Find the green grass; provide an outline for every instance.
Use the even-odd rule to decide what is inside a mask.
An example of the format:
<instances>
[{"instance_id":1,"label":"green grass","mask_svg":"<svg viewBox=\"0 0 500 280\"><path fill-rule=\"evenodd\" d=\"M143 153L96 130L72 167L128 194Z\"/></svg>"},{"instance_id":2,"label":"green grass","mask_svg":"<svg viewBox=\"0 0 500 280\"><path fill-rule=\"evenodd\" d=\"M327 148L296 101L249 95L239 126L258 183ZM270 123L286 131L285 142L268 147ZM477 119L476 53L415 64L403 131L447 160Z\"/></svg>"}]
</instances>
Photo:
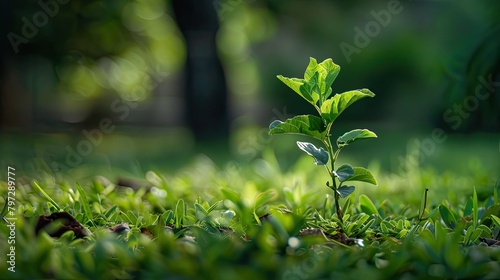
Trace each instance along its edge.
<instances>
[{"instance_id":1,"label":"green grass","mask_svg":"<svg viewBox=\"0 0 500 280\"><path fill-rule=\"evenodd\" d=\"M499 174L496 162L491 170L487 160L476 160L470 154L465 156L464 165L453 161L448 168L428 164L444 160L436 157L402 175L383 162L384 147L378 157L369 156L359 162L374 171L379 186L358 184L355 192L347 199L342 199L344 222L337 220L331 191L325 186L326 178L321 169L311 164L312 158L288 151L286 141L281 144L274 141L270 146L281 145L282 149L265 149L253 160L233 160L215 164L208 156L199 155L174 172L158 168L143 168L130 171L97 164L80 166L63 175L44 167L46 161L36 158L16 173L16 199L18 208L16 226L16 273L11 273L5 260L9 245L5 241L11 233L5 223L0 221L0 270L5 277L24 279L56 278L61 279L344 279L428 279L451 278L495 279L500 277L500 248L486 244L487 239L498 238L500 221ZM34 230L37 218L60 210L70 213L89 231L85 239L75 239L70 231L59 238L53 238L44 232L36 236ZM139 182L140 188L133 189L116 185L119 177L131 178ZM128 223L131 231L119 236L106 229L122 222ZM1 180L0 195L2 208L7 194L7 182ZM424 214L422 201L426 187L429 189ZM350 238L347 242L339 242L340 231ZM140 232L145 227L155 236L152 238ZM444 146L436 153L441 154L449 146ZM314 234L304 235L306 228Z\"/></svg>"}]
</instances>

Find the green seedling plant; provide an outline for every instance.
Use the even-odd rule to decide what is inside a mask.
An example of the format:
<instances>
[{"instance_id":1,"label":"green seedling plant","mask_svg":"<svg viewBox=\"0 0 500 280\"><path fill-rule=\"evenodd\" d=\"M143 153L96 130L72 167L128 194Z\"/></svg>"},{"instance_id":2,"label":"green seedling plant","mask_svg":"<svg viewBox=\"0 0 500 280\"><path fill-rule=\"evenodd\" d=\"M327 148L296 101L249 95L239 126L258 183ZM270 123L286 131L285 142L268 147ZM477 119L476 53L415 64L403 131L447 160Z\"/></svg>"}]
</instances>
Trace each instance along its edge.
<instances>
[{"instance_id":1,"label":"green seedling plant","mask_svg":"<svg viewBox=\"0 0 500 280\"><path fill-rule=\"evenodd\" d=\"M314 158L314 164L323 165L331 178L325 185L334 191L335 206L338 219L342 222L342 210L339 204L339 200L348 196L355 190L354 186L345 184L351 181L360 181L376 185L377 183L370 171L362 167L356 167L346 164L336 168L336 164L340 151L351 144L360 140L378 137L375 133L367 129L356 129L349 131L337 138L335 148L331 140L332 125L339 115L348 107L358 100L368 97L375 97L374 93L367 89L352 90L332 95L332 85L340 71L340 67L329 58L318 64L315 58L311 58L303 79L297 78L288 78L280 75L276 77L289 87L313 106L320 115L300 115L290 118L285 121L275 120L269 126L269 135L286 134L297 134L309 136L322 142L324 147L316 147L313 143L297 141L297 146L303 151Z\"/></svg>"}]
</instances>

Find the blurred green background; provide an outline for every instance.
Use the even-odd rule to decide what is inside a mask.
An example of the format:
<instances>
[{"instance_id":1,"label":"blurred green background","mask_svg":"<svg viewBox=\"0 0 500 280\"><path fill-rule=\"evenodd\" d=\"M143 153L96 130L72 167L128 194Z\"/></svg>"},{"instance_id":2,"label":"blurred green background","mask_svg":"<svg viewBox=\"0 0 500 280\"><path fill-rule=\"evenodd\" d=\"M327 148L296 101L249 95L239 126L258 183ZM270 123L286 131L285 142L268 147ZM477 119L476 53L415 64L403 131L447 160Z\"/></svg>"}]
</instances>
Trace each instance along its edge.
<instances>
[{"instance_id":1,"label":"blurred green background","mask_svg":"<svg viewBox=\"0 0 500 280\"><path fill-rule=\"evenodd\" d=\"M182 167L194 153L205 153L218 163L230 158L249 163L258 158L266 148L274 149L285 170L301 155L295 146L296 137L267 136L267 125L274 119L285 119L297 114L313 113L305 102L279 81L275 76L301 77L310 57L322 60L331 58L343 68L333 86L333 93L367 87L376 94L375 98L358 103L342 114L334 129L335 137L353 128L367 128L379 134L377 141L361 143L357 150L347 151L345 160L365 165L377 161L383 170L398 173L404 159L414 151L420 154L420 166L431 166L442 171L451 169L457 172L483 172L494 177L500 175L500 2L495 0L463 1L328 1L224 0L194 1L140 0L97 1L61 0L22 2L8 0L3 2L1 20L2 42L0 58L0 151L4 165L15 164L28 170L64 171L83 166L105 168L88 173L127 172L142 174L151 168L164 169ZM446 138L444 142L429 144L435 129L442 130Z\"/></svg>"}]
</instances>

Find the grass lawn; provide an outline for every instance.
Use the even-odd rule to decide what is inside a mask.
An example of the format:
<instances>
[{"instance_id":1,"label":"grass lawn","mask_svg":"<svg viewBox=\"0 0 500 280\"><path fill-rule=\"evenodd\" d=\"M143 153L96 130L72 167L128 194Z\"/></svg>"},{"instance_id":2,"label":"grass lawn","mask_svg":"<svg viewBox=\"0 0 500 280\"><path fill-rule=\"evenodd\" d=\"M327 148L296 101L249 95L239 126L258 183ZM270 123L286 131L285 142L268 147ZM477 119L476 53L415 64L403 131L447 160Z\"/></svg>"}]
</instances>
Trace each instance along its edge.
<instances>
[{"instance_id":1,"label":"grass lawn","mask_svg":"<svg viewBox=\"0 0 500 280\"><path fill-rule=\"evenodd\" d=\"M0 221L0 278L15 279L362 279L500 279L500 185L500 149L497 135L453 136L430 152L411 139L426 139L426 132L410 136L376 130L379 140L359 144L359 149L347 150L338 161L366 167L374 173L379 186L353 182L356 188L353 194L341 201L344 218L340 223L335 211L333 193L325 184L328 179L324 171L296 148L294 137L276 137L262 140L253 146L255 153L242 153L241 139L231 139L227 154L211 147L195 147L188 137L179 137L182 131L161 136L145 133L136 136L111 134L75 167L54 169L54 163L64 168L66 153L59 147L76 147L78 140L59 135L40 135L28 138L4 137L0 199L4 221ZM401 168L401 162L411 162L411 157L418 157L420 163ZM208 157L199 151L207 151Z\"/></svg>"}]
</instances>

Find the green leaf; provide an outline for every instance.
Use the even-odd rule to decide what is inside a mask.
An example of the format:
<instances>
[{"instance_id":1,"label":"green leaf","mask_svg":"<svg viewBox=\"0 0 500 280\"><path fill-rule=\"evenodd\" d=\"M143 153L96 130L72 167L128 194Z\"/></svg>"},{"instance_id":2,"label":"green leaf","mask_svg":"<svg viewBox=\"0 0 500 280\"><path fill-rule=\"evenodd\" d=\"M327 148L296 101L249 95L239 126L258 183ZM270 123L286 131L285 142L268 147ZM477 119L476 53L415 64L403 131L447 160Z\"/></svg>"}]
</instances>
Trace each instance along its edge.
<instances>
[{"instance_id":1,"label":"green leaf","mask_svg":"<svg viewBox=\"0 0 500 280\"><path fill-rule=\"evenodd\" d=\"M179 230L184 223L186 218L186 205L183 199L179 199L176 204L175 211L175 228Z\"/></svg>"},{"instance_id":2,"label":"green leaf","mask_svg":"<svg viewBox=\"0 0 500 280\"><path fill-rule=\"evenodd\" d=\"M109 220L109 219L116 211L118 207L118 205L114 205L114 206L109 209L109 210L104 213L104 216L107 217L105 218Z\"/></svg>"},{"instance_id":3,"label":"green leaf","mask_svg":"<svg viewBox=\"0 0 500 280\"><path fill-rule=\"evenodd\" d=\"M230 200L231 201L236 204L238 204L241 202L240 193L239 193L232 189L228 188L222 188L221 191L226 199Z\"/></svg>"},{"instance_id":4,"label":"green leaf","mask_svg":"<svg viewBox=\"0 0 500 280\"><path fill-rule=\"evenodd\" d=\"M319 80L318 78L319 74L317 71L311 78L300 86L299 89L303 97L309 97L304 99L308 100L307 101L313 105L316 105L317 101L320 99Z\"/></svg>"},{"instance_id":5,"label":"green leaf","mask_svg":"<svg viewBox=\"0 0 500 280\"><path fill-rule=\"evenodd\" d=\"M338 75L340 71L340 66L337 65L329 58L318 64L316 60L312 56L304 74L304 81L310 81L313 79L317 79L317 89L312 89L319 94L319 100L321 100L320 105L331 95L332 91L331 87L335 79ZM314 77L317 72L319 76L316 78ZM314 97L313 95L310 96Z\"/></svg>"},{"instance_id":6,"label":"green leaf","mask_svg":"<svg viewBox=\"0 0 500 280\"><path fill-rule=\"evenodd\" d=\"M479 218L479 213L478 215L479 207L477 194L476 189L474 186L473 193L473 214L472 212L473 218L473 228L476 229L477 227L478 222Z\"/></svg>"},{"instance_id":7,"label":"green leaf","mask_svg":"<svg viewBox=\"0 0 500 280\"><path fill-rule=\"evenodd\" d=\"M315 164L318 165L325 165L328 163L329 157L328 153L321 147L319 149L311 143L297 141L297 146L302 150L315 159Z\"/></svg>"},{"instance_id":8,"label":"green leaf","mask_svg":"<svg viewBox=\"0 0 500 280\"><path fill-rule=\"evenodd\" d=\"M353 170L354 170L354 174L344 181L359 181L369 183L375 185L377 185L377 181L376 180L369 170L366 169L361 167L354 167Z\"/></svg>"},{"instance_id":9,"label":"green leaf","mask_svg":"<svg viewBox=\"0 0 500 280\"><path fill-rule=\"evenodd\" d=\"M311 94L306 89L306 88L301 87L305 84L309 84L304 79L292 78L285 77L281 75L278 75L277 78L293 90L300 96L310 103L314 105L316 103L313 98Z\"/></svg>"},{"instance_id":10,"label":"green leaf","mask_svg":"<svg viewBox=\"0 0 500 280\"><path fill-rule=\"evenodd\" d=\"M331 92L332 92L331 87L334 81L338 75L340 71L340 66L334 63L333 63L332 59L327 59L325 60L319 64L320 77L324 83L320 83L321 89L321 94L324 98L322 99L325 100L330 96Z\"/></svg>"},{"instance_id":11,"label":"green leaf","mask_svg":"<svg viewBox=\"0 0 500 280\"><path fill-rule=\"evenodd\" d=\"M258 194L256 200L254 209L264 205L268 203L277 196L276 192L273 190L268 190L268 191Z\"/></svg>"},{"instance_id":12,"label":"green leaf","mask_svg":"<svg viewBox=\"0 0 500 280\"><path fill-rule=\"evenodd\" d=\"M363 194L359 196L359 201L361 209L363 212L369 215L375 215L379 216L378 210L370 199L370 198Z\"/></svg>"},{"instance_id":13,"label":"green leaf","mask_svg":"<svg viewBox=\"0 0 500 280\"><path fill-rule=\"evenodd\" d=\"M456 219L453 214L446 206L442 205L439 206L439 211L442 219L449 228L454 229L456 224Z\"/></svg>"},{"instance_id":14,"label":"green leaf","mask_svg":"<svg viewBox=\"0 0 500 280\"><path fill-rule=\"evenodd\" d=\"M339 194L341 198L344 198L351 194L353 191L354 193L355 187L353 186L341 186L341 187L337 189L337 193Z\"/></svg>"},{"instance_id":15,"label":"green leaf","mask_svg":"<svg viewBox=\"0 0 500 280\"><path fill-rule=\"evenodd\" d=\"M322 141L325 139L327 133L326 128L321 118L311 115L299 115L287 120L284 122L277 120L271 123L269 127L270 131L269 132L270 135L283 134L300 134L310 136Z\"/></svg>"},{"instance_id":16,"label":"green leaf","mask_svg":"<svg viewBox=\"0 0 500 280\"><path fill-rule=\"evenodd\" d=\"M428 213L422 217L422 220L425 220L431 217L436 214L439 209L440 208L435 208Z\"/></svg>"},{"instance_id":17,"label":"green leaf","mask_svg":"<svg viewBox=\"0 0 500 280\"><path fill-rule=\"evenodd\" d=\"M352 166L347 164L341 166L335 171L333 171L334 175L338 178L340 182L343 182L347 180L354 175L354 170Z\"/></svg>"},{"instance_id":18,"label":"green leaf","mask_svg":"<svg viewBox=\"0 0 500 280\"><path fill-rule=\"evenodd\" d=\"M371 138L377 138L377 135L373 132L369 130L365 129L356 129L348 132L341 136L337 139L337 145L340 149L341 148L359 140L361 140Z\"/></svg>"},{"instance_id":19,"label":"green leaf","mask_svg":"<svg viewBox=\"0 0 500 280\"><path fill-rule=\"evenodd\" d=\"M209 215L208 214L208 213L202 205L198 203L194 203L195 208L197 217L200 216L197 214L201 214L201 219Z\"/></svg>"},{"instance_id":20,"label":"green leaf","mask_svg":"<svg viewBox=\"0 0 500 280\"><path fill-rule=\"evenodd\" d=\"M76 183L76 186L81 198L83 207L84 208L84 212L87 219L89 221L93 224L93 219L92 212L90 208L90 205L87 198L86 193L80 185L79 183Z\"/></svg>"},{"instance_id":21,"label":"green leaf","mask_svg":"<svg viewBox=\"0 0 500 280\"><path fill-rule=\"evenodd\" d=\"M207 214L207 215L211 213L212 211L216 209L216 207L222 202L221 200L216 202L206 210Z\"/></svg>"},{"instance_id":22,"label":"green leaf","mask_svg":"<svg viewBox=\"0 0 500 280\"><path fill-rule=\"evenodd\" d=\"M315 58L310 57L310 60L308 65L304 74L304 79L305 81L309 81L318 71L318 64Z\"/></svg>"},{"instance_id":23,"label":"green leaf","mask_svg":"<svg viewBox=\"0 0 500 280\"><path fill-rule=\"evenodd\" d=\"M322 118L325 119L328 123L332 123L345 109L355 102L363 98L368 97L372 97L376 95L367 89L362 89L360 90L354 90L335 95L323 103L320 110Z\"/></svg>"},{"instance_id":24,"label":"green leaf","mask_svg":"<svg viewBox=\"0 0 500 280\"><path fill-rule=\"evenodd\" d=\"M162 214L162 218L164 219L165 225L170 225L171 221L173 220L174 214L173 210L170 209L168 210Z\"/></svg>"},{"instance_id":25,"label":"green leaf","mask_svg":"<svg viewBox=\"0 0 500 280\"><path fill-rule=\"evenodd\" d=\"M500 218L494 215L491 215L492 220L496 226L496 227L500 229Z\"/></svg>"}]
</instances>

